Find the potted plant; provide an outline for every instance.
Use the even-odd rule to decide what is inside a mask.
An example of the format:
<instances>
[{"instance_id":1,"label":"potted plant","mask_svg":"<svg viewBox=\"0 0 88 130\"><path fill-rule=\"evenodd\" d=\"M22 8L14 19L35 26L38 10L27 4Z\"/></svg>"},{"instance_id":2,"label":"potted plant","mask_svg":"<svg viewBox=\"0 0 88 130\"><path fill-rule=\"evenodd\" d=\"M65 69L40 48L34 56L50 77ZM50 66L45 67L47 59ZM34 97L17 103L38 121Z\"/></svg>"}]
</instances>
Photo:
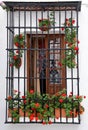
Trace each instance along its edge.
<instances>
[{"instance_id":1,"label":"potted plant","mask_svg":"<svg viewBox=\"0 0 88 130\"><path fill-rule=\"evenodd\" d=\"M39 29L42 31L49 31L47 30L51 29L51 27L55 25L54 13L53 10L50 14L49 18L48 19L44 18L45 19L39 19Z\"/></svg>"},{"instance_id":2,"label":"potted plant","mask_svg":"<svg viewBox=\"0 0 88 130\"><path fill-rule=\"evenodd\" d=\"M23 116L27 117L25 116L29 117L30 121L39 121L43 123L44 124L52 124L51 118L56 118L56 119L61 117L75 117L79 114L81 114L79 109L80 107L81 106L83 110L84 109L82 105L81 105L82 99L83 101L84 96L75 96L71 93L67 97L66 90L64 89L58 92L58 93L54 95L44 94L42 95L38 93L31 90L24 95L20 97L20 93L18 93L15 89L15 92L13 98L11 97L13 96L8 96L7 100L8 102L9 107L9 111L8 112L9 116L13 117L14 121L15 122L19 122L19 117ZM64 116L63 114L64 111Z\"/></svg>"}]
</instances>

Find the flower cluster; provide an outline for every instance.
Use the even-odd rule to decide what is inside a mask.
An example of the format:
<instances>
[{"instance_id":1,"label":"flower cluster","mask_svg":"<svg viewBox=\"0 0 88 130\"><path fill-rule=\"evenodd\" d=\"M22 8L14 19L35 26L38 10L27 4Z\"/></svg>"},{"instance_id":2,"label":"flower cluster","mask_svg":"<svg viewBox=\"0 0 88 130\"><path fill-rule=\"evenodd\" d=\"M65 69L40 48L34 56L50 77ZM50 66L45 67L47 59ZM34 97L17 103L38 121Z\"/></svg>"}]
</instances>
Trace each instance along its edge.
<instances>
[{"instance_id":1,"label":"flower cluster","mask_svg":"<svg viewBox=\"0 0 88 130\"><path fill-rule=\"evenodd\" d=\"M67 118L68 117L71 117L73 113L74 108L76 110L76 114L75 115L81 114L84 109L82 105L81 104L81 103L83 99L83 98L87 98L85 96L81 96L75 95L74 97L72 91L67 97L66 90L64 89L61 91L60 91L54 95L44 94L42 95L38 93L33 91L33 90L28 91L25 95L21 96L20 97L20 93L18 93L15 89L15 92L13 98L11 97L13 96L8 96L7 100L9 104L9 106L10 112L13 118L15 118L14 122L18 122L20 116L24 116L24 115L28 117L29 117L30 121L42 121L42 124L52 124L52 123L51 119L53 118L57 118L56 113L55 115L55 110L58 109L65 109L66 113ZM24 114L20 114L20 109L23 113ZM80 105L80 110L79 108Z\"/></svg>"},{"instance_id":2,"label":"flower cluster","mask_svg":"<svg viewBox=\"0 0 88 130\"><path fill-rule=\"evenodd\" d=\"M62 65L65 65L70 68L73 68L77 66L75 60L76 56L78 53L79 49L77 43L79 43L79 40L77 38L77 30L75 26L74 27L75 21L75 20L71 18L68 19L67 17L64 24L65 28L63 26L62 31L66 32L65 33L65 42L66 46L65 57L62 61Z\"/></svg>"},{"instance_id":3,"label":"flower cluster","mask_svg":"<svg viewBox=\"0 0 88 130\"><path fill-rule=\"evenodd\" d=\"M23 50L20 49L25 47L24 41L24 37L21 33L20 35L16 35L14 38L14 43L15 45L18 49L15 51L11 50L9 53L10 59L10 67L15 66L16 68L20 68L20 67L22 63L22 59L21 59L23 51Z\"/></svg>"}]
</instances>

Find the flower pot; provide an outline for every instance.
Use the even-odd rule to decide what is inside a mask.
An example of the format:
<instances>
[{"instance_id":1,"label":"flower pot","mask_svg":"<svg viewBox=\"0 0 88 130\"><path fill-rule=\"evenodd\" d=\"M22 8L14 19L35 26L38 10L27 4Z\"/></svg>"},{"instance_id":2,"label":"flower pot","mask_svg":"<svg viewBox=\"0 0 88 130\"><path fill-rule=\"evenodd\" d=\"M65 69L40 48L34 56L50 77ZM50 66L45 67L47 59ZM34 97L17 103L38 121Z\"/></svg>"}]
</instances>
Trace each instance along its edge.
<instances>
[{"instance_id":1,"label":"flower pot","mask_svg":"<svg viewBox=\"0 0 88 130\"><path fill-rule=\"evenodd\" d=\"M77 116L76 109L75 109L71 112L70 116L67 116L66 113L65 109L61 108L63 109L56 108L55 111L55 118L66 117L71 118L72 117L76 117Z\"/></svg>"},{"instance_id":2,"label":"flower pot","mask_svg":"<svg viewBox=\"0 0 88 130\"><path fill-rule=\"evenodd\" d=\"M12 112L14 111L18 111L18 109L16 108L11 109L13 110L9 109L8 110L8 117L12 117ZM22 109L19 109L19 116L24 116L24 111L23 113ZM28 116L26 112L25 116Z\"/></svg>"},{"instance_id":3,"label":"flower pot","mask_svg":"<svg viewBox=\"0 0 88 130\"><path fill-rule=\"evenodd\" d=\"M50 21L47 19L39 19L39 29L42 31L47 31L51 28Z\"/></svg>"}]
</instances>

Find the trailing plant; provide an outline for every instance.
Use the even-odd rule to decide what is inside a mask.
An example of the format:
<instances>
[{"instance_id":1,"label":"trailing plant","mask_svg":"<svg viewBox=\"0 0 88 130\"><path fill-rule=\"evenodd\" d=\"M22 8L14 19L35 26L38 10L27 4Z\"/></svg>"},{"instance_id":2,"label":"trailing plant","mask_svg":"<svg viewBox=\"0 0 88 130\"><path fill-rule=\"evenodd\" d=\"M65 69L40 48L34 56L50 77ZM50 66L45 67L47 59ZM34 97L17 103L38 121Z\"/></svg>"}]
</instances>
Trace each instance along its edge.
<instances>
[{"instance_id":1,"label":"trailing plant","mask_svg":"<svg viewBox=\"0 0 88 130\"><path fill-rule=\"evenodd\" d=\"M19 110L20 112L20 108L25 114L25 116L29 117L30 121L35 121L33 120L40 121L38 120L42 121L43 124L52 124L51 118L56 118L55 113L55 109L65 109L66 113L67 118L68 117L71 117L73 113L74 108L76 110L76 114L81 114L81 111L80 112L79 107L80 105L82 109L81 110L84 110L84 108L81 104L81 103L84 97L85 98L87 97L83 96L73 95L72 91L67 97L66 90L64 89L60 91L54 95L44 94L42 95L38 93L33 91L33 90L28 91L26 94L21 97L19 97L18 93L15 89L15 92L13 98L12 96L8 96L7 100L8 102L9 108L11 111L12 117L16 117L15 118L14 122L17 122L20 116L21 116ZM24 114L23 115L24 117Z\"/></svg>"},{"instance_id":2,"label":"trailing plant","mask_svg":"<svg viewBox=\"0 0 88 130\"><path fill-rule=\"evenodd\" d=\"M79 41L77 39L77 28L73 25L75 24L75 20L71 18L67 19L67 17L64 24L65 27L61 28L63 29L61 30L65 32L65 42L66 46L65 57L62 61L62 65L65 65L69 68L75 68L77 65L75 59L76 61L76 56L78 53L79 48L78 47L77 43L79 43Z\"/></svg>"},{"instance_id":3,"label":"trailing plant","mask_svg":"<svg viewBox=\"0 0 88 130\"><path fill-rule=\"evenodd\" d=\"M14 44L18 49L15 51L11 50L9 53L10 61L9 60L10 66L10 67L15 66L16 68L20 68L20 67L22 63L22 58L21 60L22 56L23 50L20 49L25 47L24 38L24 37L21 33L20 35L15 35L14 40Z\"/></svg>"}]
</instances>

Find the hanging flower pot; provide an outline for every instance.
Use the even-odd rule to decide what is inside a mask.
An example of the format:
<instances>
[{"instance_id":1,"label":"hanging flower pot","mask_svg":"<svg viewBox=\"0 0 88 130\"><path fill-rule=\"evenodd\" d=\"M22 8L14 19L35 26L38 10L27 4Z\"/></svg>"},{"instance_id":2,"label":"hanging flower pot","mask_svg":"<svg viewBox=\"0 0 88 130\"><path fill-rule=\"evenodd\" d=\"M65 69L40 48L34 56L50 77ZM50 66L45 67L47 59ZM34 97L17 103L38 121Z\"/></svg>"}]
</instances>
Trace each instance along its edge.
<instances>
[{"instance_id":1,"label":"hanging flower pot","mask_svg":"<svg viewBox=\"0 0 88 130\"><path fill-rule=\"evenodd\" d=\"M49 31L47 30L51 29L51 25L49 19L39 19L39 29L42 31Z\"/></svg>"}]
</instances>

